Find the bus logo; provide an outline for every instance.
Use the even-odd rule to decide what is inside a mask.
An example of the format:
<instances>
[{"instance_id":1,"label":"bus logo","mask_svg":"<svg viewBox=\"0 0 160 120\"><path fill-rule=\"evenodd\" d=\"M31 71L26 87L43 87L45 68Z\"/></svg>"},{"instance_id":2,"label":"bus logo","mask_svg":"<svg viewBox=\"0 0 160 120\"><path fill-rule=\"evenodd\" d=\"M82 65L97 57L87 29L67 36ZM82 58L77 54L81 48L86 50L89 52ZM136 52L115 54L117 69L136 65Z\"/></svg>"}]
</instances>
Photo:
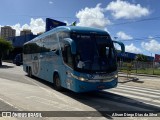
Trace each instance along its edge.
<instances>
[{"instance_id":1,"label":"bus logo","mask_svg":"<svg viewBox=\"0 0 160 120\"><path fill-rule=\"evenodd\" d=\"M94 77L94 75L90 74L88 74L88 78L91 79L95 78Z\"/></svg>"}]
</instances>

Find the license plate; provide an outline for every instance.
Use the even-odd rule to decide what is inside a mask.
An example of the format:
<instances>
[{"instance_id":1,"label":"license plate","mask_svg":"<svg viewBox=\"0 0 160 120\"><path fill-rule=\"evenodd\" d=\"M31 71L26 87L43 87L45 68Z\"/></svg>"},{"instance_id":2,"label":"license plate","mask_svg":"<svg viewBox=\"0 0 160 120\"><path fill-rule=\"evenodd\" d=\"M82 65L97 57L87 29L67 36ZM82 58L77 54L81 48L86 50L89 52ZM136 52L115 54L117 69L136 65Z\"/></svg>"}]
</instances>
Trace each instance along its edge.
<instances>
[{"instance_id":1,"label":"license plate","mask_svg":"<svg viewBox=\"0 0 160 120\"><path fill-rule=\"evenodd\" d=\"M101 85L96 87L99 89L104 89L106 87L102 85Z\"/></svg>"}]
</instances>

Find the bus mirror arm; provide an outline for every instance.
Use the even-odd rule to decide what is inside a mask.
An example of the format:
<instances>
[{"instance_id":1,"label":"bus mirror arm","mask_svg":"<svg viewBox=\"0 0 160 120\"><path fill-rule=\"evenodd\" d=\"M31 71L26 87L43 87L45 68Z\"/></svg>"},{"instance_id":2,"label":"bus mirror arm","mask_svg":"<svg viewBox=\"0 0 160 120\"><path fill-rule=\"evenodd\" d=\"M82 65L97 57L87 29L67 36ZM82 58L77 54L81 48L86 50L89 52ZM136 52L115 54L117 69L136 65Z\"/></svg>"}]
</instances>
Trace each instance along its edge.
<instances>
[{"instance_id":1,"label":"bus mirror arm","mask_svg":"<svg viewBox=\"0 0 160 120\"><path fill-rule=\"evenodd\" d=\"M118 41L113 41L113 43L116 43L120 45L121 47L122 53L126 52L125 51L125 46L122 42Z\"/></svg>"},{"instance_id":2,"label":"bus mirror arm","mask_svg":"<svg viewBox=\"0 0 160 120\"><path fill-rule=\"evenodd\" d=\"M74 41L75 40L73 40L69 38L65 38L64 41L68 42L70 44L71 48L72 55L73 53L75 56L76 52L76 45Z\"/></svg>"}]
</instances>

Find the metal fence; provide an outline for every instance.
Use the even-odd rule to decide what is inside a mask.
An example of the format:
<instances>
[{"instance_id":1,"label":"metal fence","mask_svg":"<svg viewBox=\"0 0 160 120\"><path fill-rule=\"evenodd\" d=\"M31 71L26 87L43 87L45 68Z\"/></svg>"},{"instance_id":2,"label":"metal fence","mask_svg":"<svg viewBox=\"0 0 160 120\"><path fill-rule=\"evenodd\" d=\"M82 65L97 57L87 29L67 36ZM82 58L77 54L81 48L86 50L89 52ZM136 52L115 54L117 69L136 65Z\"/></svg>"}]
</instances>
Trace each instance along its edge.
<instances>
[{"instance_id":1,"label":"metal fence","mask_svg":"<svg viewBox=\"0 0 160 120\"><path fill-rule=\"evenodd\" d=\"M129 73L143 74L158 75L160 75L160 63L154 62L143 62L139 61L127 62L119 61L118 63L118 67L120 72L128 72L126 73L131 72Z\"/></svg>"}]
</instances>

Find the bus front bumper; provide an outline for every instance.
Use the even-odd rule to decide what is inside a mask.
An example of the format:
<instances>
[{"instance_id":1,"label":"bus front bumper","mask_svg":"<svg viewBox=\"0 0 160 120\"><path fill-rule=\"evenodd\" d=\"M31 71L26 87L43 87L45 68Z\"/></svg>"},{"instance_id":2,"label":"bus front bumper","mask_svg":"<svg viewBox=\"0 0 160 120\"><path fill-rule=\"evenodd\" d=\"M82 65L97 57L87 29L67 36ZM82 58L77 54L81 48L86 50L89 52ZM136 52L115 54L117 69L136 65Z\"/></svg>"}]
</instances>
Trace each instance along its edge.
<instances>
[{"instance_id":1,"label":"bus front bumper","mask_svg":"<svg viewBox=\"0 0 160 120\"><path fill-rule=\"evenodd\" d=\"M74 87L75 86L73 90L75 92L84 92L97 91L105 89L108 89L116 87L118 82L118 78L114 78L116 79L113 79L107 82L103 82L103 79L102 81L98 80L101 82L97 82L93 80L93 82L89 81L91 82L84 81L76 80L75 81Z\"/></svg>"}]
</instances>

